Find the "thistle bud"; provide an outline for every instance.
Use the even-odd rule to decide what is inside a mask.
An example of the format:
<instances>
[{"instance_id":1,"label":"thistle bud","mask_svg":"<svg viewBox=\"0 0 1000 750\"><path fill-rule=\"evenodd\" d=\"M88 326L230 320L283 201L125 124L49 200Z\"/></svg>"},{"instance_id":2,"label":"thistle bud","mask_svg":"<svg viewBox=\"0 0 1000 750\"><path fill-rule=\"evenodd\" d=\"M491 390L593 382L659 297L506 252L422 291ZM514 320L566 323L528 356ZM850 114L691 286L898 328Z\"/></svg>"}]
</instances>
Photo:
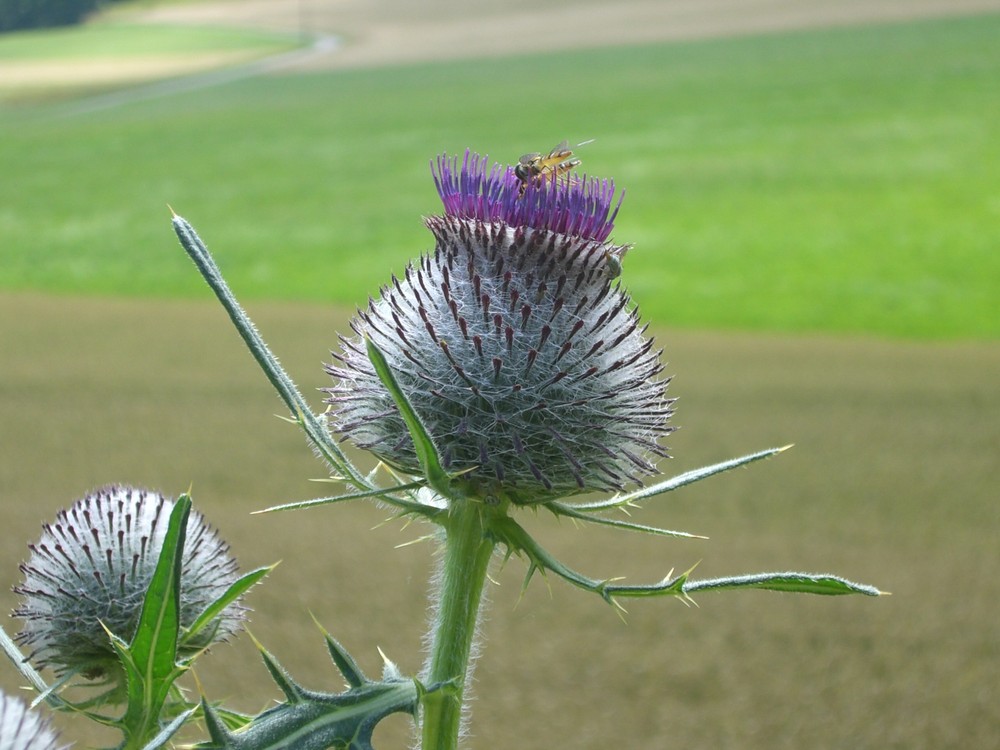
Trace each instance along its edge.
<instances>
[{"instance_id":1,"label":"thistle bud","mask_svg":"<svg viewBox=\"0 0 1000 750\"><path fill-rule=\"evenodd\" d=\"M77 672L90 679L118 672L118 661L107 630L129 643L135 633L144 598L158 562L174 501L155 492L120 486L110 486L91 493L57 515L55 523L44 525L41 540L29 546L30 559L20 566L25 581L13 590L21 596L21 603L12 615L23 620L23 629L18 636L19 643L32 649L29 659L39 667L51 667L58 673ZM198 512L192 511L187 521L180 586L180 625L186 628L237 580L237 566L226 545ZM243 608L231 604L207 627L198 631L182 648L181 655L192 654L237 632L243 619Z\"/></svg>"},{"instance_id":2,"label":"thistle bud","mask_svg":"<svg viewBox=\"0 0 1000 750\"><path fill-rule=\"evenodd\" d=\"M0 693L0 750L57 750L57 736L49 721L30 710L19 700Z\"/></svg>"},{"instance_id":3,"label":"thistle bud","mask_svg":"<svg viewBox=\"0 0 1000 750\"><path fill-rule=\"evenodd\" d=\"M608 242L620 204L612 181L554 175L528 179L467 151L463 159L441 156L431 167L445 213L425 220L435 239L435 250L409 265L402 279L395 277L350 323L356 337L341 337L341 351L327 369L336 381L328 390L332 428L390 465L411 475L420 475L420 464L402 416L367 357L364 339L369 337L386 358L398 382L435 441L445 469L458 473L467 491L483 499L505 499L518 504L542 503L591 490L621 490L657 472L651 460L666 453L657 440L671 431L672 400L667 398L659 355L618 279L627 246Z\"/></svg>"}]
</instances>

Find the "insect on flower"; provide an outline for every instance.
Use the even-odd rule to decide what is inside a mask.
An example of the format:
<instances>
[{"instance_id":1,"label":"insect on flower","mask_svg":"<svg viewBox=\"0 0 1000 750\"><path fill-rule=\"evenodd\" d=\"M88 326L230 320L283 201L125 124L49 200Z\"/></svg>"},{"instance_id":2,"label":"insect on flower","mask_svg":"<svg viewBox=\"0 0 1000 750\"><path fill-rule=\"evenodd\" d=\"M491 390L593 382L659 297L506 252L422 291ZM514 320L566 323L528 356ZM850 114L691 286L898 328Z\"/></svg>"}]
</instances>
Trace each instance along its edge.
<instances>
[{"instance_id":1,"label":"insect on flower","mask_svg":"<svg viewBox=\"0 0 1000 750\"><path fill-rule=\"evenodd\" d=\"M443 470L462 475L455 487L489 505L538 505L597 490L622 491L656 473L656 461L668 454L658 441L672 432L672 406L658 353L623 285L616 282L628 246L608 242L622 200L611 180L594 178L535 177L519 197L522 183L513 170L469 151L463 156L440 156L431 167L445 213L425 220L435 239L435 249L410 265L403 277L392 280L350 324L356 336L344 338L327 371L335 380L327 392L330 428L396 469L416 477L423 471L417 444L409 437L403 415L374 368L366 339L396 366L396 381L436 442Z\"/></svg>"},{"instance_id":2,"label":"insect on flower","mask_svg":"<svg viewBox=\"0 0 1000 750\"><path fill-rule=\"evenodd\" d=\"M521 193L532 182L548 176L555 178L567 173L576 167L581 163L580 159L574 157L568 141L564 140L546 154L536 152L525 154L519 158L518 164L514 166L514 173L522 182ZM590 143L593 139L577 144L576 148Z\"/></svg>"}]
</instances>

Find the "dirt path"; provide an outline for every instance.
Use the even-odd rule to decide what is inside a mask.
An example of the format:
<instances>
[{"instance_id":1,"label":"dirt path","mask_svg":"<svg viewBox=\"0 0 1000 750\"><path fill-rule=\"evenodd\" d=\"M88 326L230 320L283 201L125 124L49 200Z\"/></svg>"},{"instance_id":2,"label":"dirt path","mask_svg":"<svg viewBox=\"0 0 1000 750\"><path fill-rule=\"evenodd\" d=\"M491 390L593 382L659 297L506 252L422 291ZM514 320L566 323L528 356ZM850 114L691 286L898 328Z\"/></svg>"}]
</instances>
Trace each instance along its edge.
<instances>
[{"instance_id":1,"label":"dirt path","mask_svg":"<svg viewBox=\"0 0 1000 750\"><path fill-rule=\"evenodd\" d=\"M419 4L406 0L221 0L212 2L165 7L138 13L133 17L144 22L226 24L311 33L338 34L344 41L340 48L302 63L307 68L331 68L382 65L441 59L507 55L525 51L552 50L758 33L811 27L879 22L1000 11L1000 0L754 0L553 0L544 5L536 0L509 0L501 4L493 0L428 0Z\"/></svg>"}]
</instances>

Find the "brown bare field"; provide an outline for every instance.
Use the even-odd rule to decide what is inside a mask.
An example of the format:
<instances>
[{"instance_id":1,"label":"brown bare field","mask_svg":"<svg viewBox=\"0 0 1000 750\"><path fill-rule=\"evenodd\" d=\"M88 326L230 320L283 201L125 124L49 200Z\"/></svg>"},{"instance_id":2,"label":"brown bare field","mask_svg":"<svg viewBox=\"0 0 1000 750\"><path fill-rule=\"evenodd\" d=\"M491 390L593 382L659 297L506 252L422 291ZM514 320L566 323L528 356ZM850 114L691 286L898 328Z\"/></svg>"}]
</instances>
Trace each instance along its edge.
<instances>
[{"instance_id":1,"label":"brown bare field","mask_svg":"<svg viewBox=\"0 0 1000 750\"><path fill-rule=\"evenodd\" d=\"M782 456L662 498L635 519L709 535L710 541L648 539L573 526L526 513L519 519L565 561L591 575L651 580L698 563L698 576L790 568L838 573L894 592L884 599L833 599L754 592L700 596L697 608L659 599L631 602L624 622L604 603L555 580L537 580L519 597L524 567L517 559L495 573L468 748L792 748L984 748L994 745L1000 723L997 546L1000 350L993 344L912 344L870 340L658 331L679 405L668 474L756 449L795 442ZM280 404L214 303L153 302L0 294L0 478L6 525L0 560L5 590L18 581L17 563L56 511L96 485L121 480L176 494L192 486L196 505L220 529L245 567L283 561L251 598L253 631L308 688L340 689L309 611L377 675L379 646L408 673L418 670L432 543L398 547L426 534L426 527L384 523L385 513L365 503L266 516L249 513L274 503L323 495L330 487L308 482L324 473L295 429L276 418ZM346 321L344 312L317 306L260 303L249 308L267 339L316 406L327 350ZM245 636L199 661L198 674L211 698L256 711L278 696ZM408 723L399 717L379 731L377 747L404 747ZM65 720L66 739L87 742L85 721ZM0 670L0 687L13 691L19 682L10 667Z\"/></svg>"}]
</instances>

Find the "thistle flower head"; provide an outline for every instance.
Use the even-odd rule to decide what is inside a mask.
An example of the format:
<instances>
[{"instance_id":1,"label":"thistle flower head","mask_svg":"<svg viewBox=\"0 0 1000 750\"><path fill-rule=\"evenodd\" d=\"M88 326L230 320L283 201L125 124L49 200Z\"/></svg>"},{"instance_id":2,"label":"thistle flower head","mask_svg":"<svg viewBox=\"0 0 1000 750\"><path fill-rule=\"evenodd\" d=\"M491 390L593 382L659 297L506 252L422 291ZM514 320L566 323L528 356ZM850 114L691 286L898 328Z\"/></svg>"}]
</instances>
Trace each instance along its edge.
<instances>
[{"instance_id":1,"label":"thistle flower head","mask_svg":"<svg viewBox=\"0 0 1000 750\"><path fill-rule=\"evenodd\" d=\"M19 700L0 693L0 750L57 750L57 736L49 721L30 710Z\"/></svg>"},{"instance_id":2,"label":"thistle flower head","mask_svg":"<svg viewBox=\"0 0 1000 750\"><path fill-rule=\"evenodd\" d=\"M368 359L364 339L369 337L386 358L404 392L436 442L445 470L463 473L462 480L474 495L522 504L545 502L589 490L619 490L656 472L650 457L666 455L657 440L668 432L672 409L659 358L618 278L627 246L608 243L621 200L609 180L550 177L525 182L512 170L468 152L460 159L441 156L431 169L446 212L425 221L435 239L435 250L409 265L402 280L394 277L351 323L356 337L341 337L342 351L327 369L337 382L328 390L332 425L337 431L406 473L419 474L421 468L401 414Z\"/></svg>"},{"instance_id":3,"label":"thistle flower head","mask_svg":"<svg viewBox=\"0 0 1000 750\"><path fill-rule=\"evenodd\" d=\"M59 674L74 671L91 678L118 673L118 660L105 629L128 642L134 636L146 592L155 570L174 501L155 492L120 486L109 486L91 493L57 515L55 523L44 525L41 540L29 546L30 560L20 566L25 581L14 589L22 601L12 615L24 621L17 641L33 650L29 657L38 667L52 666ZM182 563L180 619L182 628L191 625L201 613L237 580L237 567L225 544L198 512L192 511L188 519ZM238 631L243 618L243 608L230 604L211 625L199 631L186 643L182 653L190 655Z\"/></svg>"}]
</instances>

